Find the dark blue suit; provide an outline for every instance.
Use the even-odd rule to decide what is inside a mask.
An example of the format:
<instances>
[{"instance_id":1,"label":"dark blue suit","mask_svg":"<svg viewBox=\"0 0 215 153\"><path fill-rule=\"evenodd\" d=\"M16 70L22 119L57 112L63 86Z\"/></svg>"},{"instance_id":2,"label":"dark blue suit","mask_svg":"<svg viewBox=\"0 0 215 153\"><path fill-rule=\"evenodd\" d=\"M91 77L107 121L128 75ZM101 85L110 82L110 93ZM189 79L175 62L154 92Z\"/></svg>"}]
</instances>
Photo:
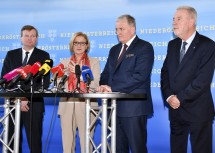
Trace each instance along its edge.
<instances>
[{"instance_id":1,"label":"dark blue suit","mask_svg":"<svg viewBox=\"0 0 215 153\"><path fill-rule=\"evenodd\" d=\"M30 115L30 111L21 113L21 126L25 125L26 133L27 137L29 146L30 146L30 134L32 137L31 136L32 144L32 153L41 153L42 151L42 144L41 140L42 134L42 126L44 107L44 101L42 97L36 98L36 97L32 99L33 102L31 103L33 108L32 115L32 121L30 124ZM21 66L22 66L22 50L21 48L10 51L8 51L3 64L1 75L2 76L6 74L12 70ZM45 60L50 59L50 57L48 53L39 49L35 48L34 49L29 59L27 64L33 65L35 62L39 62L43 64ZM29 93L30 89L30 82L26 83L23 82L25 81L21 81L21 88ZM41 78L37 79L34 79L34 83L33 86L35 90L41 88ZM50 75L48 73L44 78L44 88L48 88L49 84ZM9 138L11 137L14 131L14 125L10 123ZM21 140L20 144L20 148L19 152L21 153L22 151L21 145L22 147ZM31 133L30 132L30 125L31 123L32 124ZM27 97L30 102L31 98ZM20 134L21 138L22 140L22 134L21 136Z\"/></svg>"},{"instance_id":2,"label":"dark blue suit","mask_svg":"<svg viewBox=\"0 0 215 153\"><path fill-rule=\"evenodd\" d=\"M113 92L117 92L139 94L147 94L147 100L139 99L129 99L117 100L117 116L118 120L117 127L117 153L124 152L125 151L118 151L121 145L121 150L124 149L126 150L128 146L126 146L128 143L131 148L132 152L142 152L142 148L145 148L144 143L146 143L146 115L153 115L153 108L150 87L150 82L151 72L154 60L154 53L153 48L151 44L145 41L140 39L136 36L136 37L130 45L127 50L120 64L116 67L117 60L121 49L123 45L120 43L112 47L109 54L108 60L105 66L104 70L101 75L100 84L106 85L110 86ZM143 121L138 122L142 125L137 125L136 117ZM123 137L121 131L125 134L127 138L122 142ZM142 147L137 146L142 144ZM133 133L130 133L131 129ZM119 144L125 144L124 146Z\"/></svg>"},{"instance_id":3,"label":"dark blue suit","mask_svg":"<svg viewBox=\"0 0 215 153\"><path fill-rule=\"evenodd\" d=\"M212 135L212 121L214 118L214 108L212 96L210 87L212 80L214 72L215 60L215 43L207 37L203 36L196 32L196 35L188 49L183 59L179 65L179 59L180 51L182 40L177 38L169 42L167 52L167 56L163 65L161 76L161 82L162 92L165 100L171 95L176 95L180 102L181 103L179 109L175 109L169 108L169 115L171 127L171 146L173 152L183 153L188 148L179 145L181 140L181 144L187 144L188 134L187 134L179 140L175 140L174 136L178 131L180 134L182 128L176 131L175 127L178 127L178 124L183 125L183 127L189 127L193 135L191 135L191 143L193 143L193 152L198 151L196 152L202 153L201 149L206 148L211 148L211 140L204 137L204 135ZM206 127L205 128L206 133L200 132L202 138L196 139L195 133L199 130L196 125L201 125ZM209 146L199 143L195 143L200 139L204 141ZM205 126L208 123L209 126ZM206 151L206 152L210 153L210 151Z\"/></svg>"}]
</instances>

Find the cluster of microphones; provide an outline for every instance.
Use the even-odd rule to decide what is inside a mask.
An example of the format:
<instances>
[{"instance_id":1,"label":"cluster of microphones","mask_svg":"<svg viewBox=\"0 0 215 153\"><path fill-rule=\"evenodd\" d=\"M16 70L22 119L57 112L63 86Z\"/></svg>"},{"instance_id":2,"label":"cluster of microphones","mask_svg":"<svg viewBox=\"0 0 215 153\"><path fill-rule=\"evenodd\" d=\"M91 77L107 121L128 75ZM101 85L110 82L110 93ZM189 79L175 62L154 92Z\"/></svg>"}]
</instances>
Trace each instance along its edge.
<instances>
[{"instance_id":1,"label":"cluster of microphones","mask_svg":"<svg viewBox=\"0 0 215 153\"><path fill-rule=\"evenodd\" d=\"M64 87L65 82L68 80L70 72L69 71L64 69L64 65L62 64L56 65L58 66L53 67L53 61L52 59L48 59L42 64L39 62L37 62L32 65L28 65L21 67L19 67L9 72L3 76L0 80L0 86L4 87L5 88L9 88L13 86L19 82L19 81L23 81L26 83L30 81L32 82L33 78L40 78L48 74L49 70L52 74L52 76L50 80L50 84L54 83L54 87L62 91ZM91 69L87 66L83 65L81 69L79 65L75 65L75 74L77 78L77 83L76 88L79 89L80 87L80 77L82 76L84 83L86 83L86 84L88 88L90 84L93 79L93 75ZM57 81L58 77L60 81Z\"/></svg>"}]
</instances>

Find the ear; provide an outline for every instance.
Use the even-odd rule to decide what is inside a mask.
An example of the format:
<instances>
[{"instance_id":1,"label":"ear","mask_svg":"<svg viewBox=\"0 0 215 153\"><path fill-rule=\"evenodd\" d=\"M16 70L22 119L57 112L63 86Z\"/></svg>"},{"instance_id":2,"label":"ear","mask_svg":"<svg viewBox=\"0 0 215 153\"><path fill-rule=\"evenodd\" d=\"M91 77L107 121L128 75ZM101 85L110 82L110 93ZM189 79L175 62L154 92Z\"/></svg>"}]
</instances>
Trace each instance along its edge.
<instances>
[{"instance_id":1,"label":"ear","mask_svg":"<svg viewBox=\"0 0 215 153\"><path fill-rule=\"evenodd\" d=\"M135 27L133 25L131 29L131 30L134 35L135 35L136 31Z\"/></svg>"},{"instance_id":2,"label":"ear","mask_svg":"<svg viewBox=\"0 0 215 153\"><path fill-rule=\"evenodd\" d=\"M190 27L195 27L195 22L194 18L191 18L189 21Z\"/></svg>"}]
</instances>

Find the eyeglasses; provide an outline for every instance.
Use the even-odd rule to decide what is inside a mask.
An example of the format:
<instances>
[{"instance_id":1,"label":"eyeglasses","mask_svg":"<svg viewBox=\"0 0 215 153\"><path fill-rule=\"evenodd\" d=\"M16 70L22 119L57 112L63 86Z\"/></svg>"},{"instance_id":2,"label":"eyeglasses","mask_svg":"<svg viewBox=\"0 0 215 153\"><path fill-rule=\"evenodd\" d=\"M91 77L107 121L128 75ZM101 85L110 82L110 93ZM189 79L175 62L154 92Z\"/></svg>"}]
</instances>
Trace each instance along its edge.
<instances>
[{"instance_id":1,"label":"eyeglasses","mask_svg":"<svg viewBox=\"0 0 215 153\"><path fill-rule=\"evenodd\" d=\"M74 42L72 43L76 46L80 45L83 46L87 45L87 43L85 42Z\"/></svg>"}]
</instances>

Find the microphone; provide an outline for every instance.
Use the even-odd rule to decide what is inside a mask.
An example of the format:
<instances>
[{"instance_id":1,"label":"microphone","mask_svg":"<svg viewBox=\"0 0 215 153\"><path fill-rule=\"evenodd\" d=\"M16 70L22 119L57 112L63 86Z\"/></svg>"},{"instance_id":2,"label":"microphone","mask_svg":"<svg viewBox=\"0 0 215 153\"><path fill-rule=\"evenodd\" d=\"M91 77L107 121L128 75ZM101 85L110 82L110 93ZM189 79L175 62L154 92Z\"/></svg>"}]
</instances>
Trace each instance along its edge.
<instances>
[{"instance_id":1,"label":"microphone","mask_svg":"<svg viewBox=\"0 0 215 153\"><path fill-rule=\"evenodd\" d=\"M23 67L18 67L20 68L17 68L11 71L4 75L2 79L0 79L0 85L10 81L19 74L17 71L17 70L22 68Z\"/></svg>"},{"instance_id":2,"label":"microphone","mask_svg":"<svg viewBox=\"0 0 215 153\"><path fill-rule=\"evenodd\" d=\"M51 59L47 59L49 60L45 60L44 64L39 68L39 73L38 71L37 77L47 74L50 70L53 65L53 60Z\"/></svg>"},{"instance_id":3,"label":"microphone","mask_svg":"<svg viewBox=\"0 0 215 153\"><path fill-rule=\"evenodd\" d=\"M81 74L80 65L75 65L75 73L77 80L76 88L79 89L80 87L80 78Z\"/></svg>"},{"instance_id":4,"label":"microphone","mask_svg":"<svg viewBox=\"0 0 215 153\"><path fill-rule=\"evenodd\" d=\"M64 65L62 64L61 64L57 65L57 66L52 68L51 70L52 74L53 74L51 80L50 78L50 83L51 83L58 77L60 77L64 75L63 68L64 70Z\"/></svg>"},{"instance_id":5,"label":"microphone","mask_svg":"<svg viewBox=\"0 0 215 153\"><path fill-rule=\"evenodd\" d=\"M27 65L25 66L21 69L19 69L17 70L18 74L15 78L14 76L14 80L13 78L12 80L8 85L8 87L10 87L21 79L25 79L27 77L27 73L28 73L31 67L31 65Z\"/></svg>"},{"instance_id":6,"label":"microphone","mask_svg":"<svg viewBox=\"0 0 215 153\"><path fill-rule=\"evenodd\" d=\"M61 79L58 85L58 89L61 89L65 83L69 76L69 72L67 70L64 75Z\"/></svg>"},{"instance_id":7,"label":"microphone","mask_svg":"<svg viewBox=\"0 0 215 153\"><path fill-rule=\"evenodd\" d=\"M82 73L83 81L89 85L90 85L91 81L95 79L94 78L91 70L90 67L89 67L85 65L83 66L82 67Z\"/></svg>"},{"instance_id":8,"label":"microphone","mask_svg":"<svg viewBox=\"0 0 215 153\"><path fill-rule=\"evenodd\" d=\"M41 68L41 63L39 62L37 62L33 64L29 71L29 74L28 72L26 79L25 77L25 82L28 82L34 75L35 77L35 75L39 70L40 66Z\"/></svg>"}]
</instances>

